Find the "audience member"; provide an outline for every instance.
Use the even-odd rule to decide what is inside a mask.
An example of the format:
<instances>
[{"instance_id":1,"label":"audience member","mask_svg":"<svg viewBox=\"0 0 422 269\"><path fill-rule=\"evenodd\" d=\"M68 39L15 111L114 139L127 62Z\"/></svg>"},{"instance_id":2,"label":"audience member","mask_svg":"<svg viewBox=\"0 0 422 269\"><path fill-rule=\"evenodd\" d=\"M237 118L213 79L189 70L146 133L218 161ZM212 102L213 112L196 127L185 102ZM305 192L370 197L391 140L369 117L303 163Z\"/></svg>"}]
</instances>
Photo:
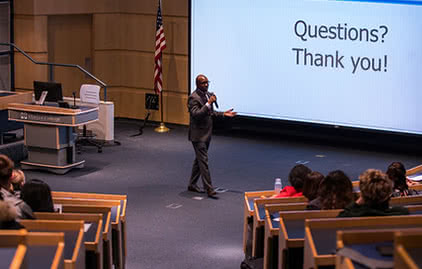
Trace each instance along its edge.
<instances>
[{"instance_id":1,"label":"audience member","mask_svg":"<svg viewBox=\"0 0 422 269\"><path fill-rule=\"evenodd\" d=\"M0 154L0 192L5 202L7 202L11 205L15 207L18 217L23 219L30 218L30 219L34 218L32 212L31 208L22 200L16 195L12 189L12 177L13 173L14 165L13 161L9 159L6 155Z\"/></svg>"},{"instance_id":2,"label":"audience member","mask_svg":"<svg viewBox=\"0 0 422 269\"><path fill-rule=\"evenodd\" d=\"M418 193L416 190L410 189L408 187L406 175L406 170L404 166L401 162L393 162L393 163L389 165L387 170L386 173L389 178L393 183L393 191L392 195L393 197L397 197L413 195L417 195Z\"/></svg>"},{"instance_id":3,"label":"audience member","mask_svg":"<svg viewBox=\"0 0 422 269\"><path fill-rule=\"evenodd\" d=\"M16 192L20 192L22 188L25 183L25 175L22 170L18 169L14 169L12 173L12 177L11 181L12 191Z\"/></svg>"},{"instance_id":4,"label":"audience member","mask_svg":"<svg viewBox=\"0 0 422 269\"><path fill-rule=\"evenodd\" d=\"M0 197L0 229L22 229L24 228L21 224L16 221L17 215L16 209L8 203L4 201L2 197Z\"/></svg>"},{"instance_id":5,"label":"audience member","mask_svg":"<svg viewBox=\"0 0 422 269\"><path fill-rule=\"evenodd\" d=\"M304 183L307 179L307 175L312 172L307 166L300 164L295 166L291 169L291 170L288 177L289 182L292 186L287 186L282 189L279 194L273 196L274 198L285 197L289 197L302 196L303 194L302 192Z\"/></svg>"},{"instance_id":6,"label":"audience member","mask_svg":"<svg viewBox=\"0 0 422 269\"><path fill-rule=\"evenodd\" d=\"M41 180L37 179L33 179L24 184L22 189L21 196L23 201L30 206L33 212L54 212L54 206L51 193L51 190L48 184Z\"/></svg>"},{"instance_id":7,"label":"audience member","mask_svg":"<svg viewBox=\"0 0 422 269\"><path fill-rule=\"evenodd\" d=\"M307 207L307 209L314 210L341 209L345 208L348 205L353 202L353 187L351 182L349 178L342 170L336 170L329 173L321 182L319 186L318 193L318 197L310 202Z\"/></svg>"},{"instance_id":8,"label":"audience member","mask_svg":"<svg viewBox=\"0 0 422 269\"><path fill-rule=\"evenodd\" d=\"M311 201L317 198L320 182L324 179L324 175L316 171L314 171L307 175L307 180L305 180L303 188L303 195L309 200L307 201Z\"/></svg>"},{"instance_id":9,"label":"audience member","mask_svg":"<svg viewBox=\"0 0 422 269\"><path fill-rule=\"evenodd\" d=\"M374 169L368 169L359 176L359 182L361 197L356 202L345 208L346 209L339 214L339 217L354 217L377 216L405 215L410 214L406 208L400 206L394 207L389 207L389 201L392 194L393 186L393 182L382 171Z\"/></svg>"}]
</instances>

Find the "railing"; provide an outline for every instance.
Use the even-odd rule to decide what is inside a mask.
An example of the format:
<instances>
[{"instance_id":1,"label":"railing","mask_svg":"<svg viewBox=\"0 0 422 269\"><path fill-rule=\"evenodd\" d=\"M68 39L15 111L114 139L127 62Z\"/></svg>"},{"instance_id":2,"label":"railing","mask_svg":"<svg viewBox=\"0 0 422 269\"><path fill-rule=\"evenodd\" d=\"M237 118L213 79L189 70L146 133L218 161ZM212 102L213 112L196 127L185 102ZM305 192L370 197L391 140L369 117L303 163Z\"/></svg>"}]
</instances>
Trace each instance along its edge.
<instances>
[{"instance_id":1,"label":"railing","mask_svg":"<svg viewBox=\"0 0 422 269\"><path fill-rule=\"evenodd\" d=\"M0 46L9 46L14 48L24 55L28 59L35 64L42 65L48 65L49 71L49 81L54 81L54 66L68 67L80 69L79 70L94 80L100 85L104 88L104 101L107 101L107 85L89 72L80 66L79 65L69 64L54 63L46 62L39 62L35 60L24 51L18 47L13 43L0 43ZM12 48L9 49L12 51Z\"/></svg>"}]
</instances>

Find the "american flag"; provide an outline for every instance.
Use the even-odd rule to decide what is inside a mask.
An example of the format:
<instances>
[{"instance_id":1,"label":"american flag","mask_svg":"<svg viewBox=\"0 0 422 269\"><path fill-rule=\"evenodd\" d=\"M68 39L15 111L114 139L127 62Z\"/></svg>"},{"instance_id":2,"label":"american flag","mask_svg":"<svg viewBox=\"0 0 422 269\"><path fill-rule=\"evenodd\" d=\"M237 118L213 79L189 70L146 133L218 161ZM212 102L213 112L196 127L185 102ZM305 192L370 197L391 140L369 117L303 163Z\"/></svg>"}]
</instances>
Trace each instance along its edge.
<instances>
[{"instance_id":1,"label":"american flag","mask_svg":"<svg viewBox=\"0 0 422 269\"><path fill-rule=\"evenodd\" d=\"M164 34L163 23L161 12L161 0L159 0L158 11L157 10L156 31L155 56L155 60L154 81L154 89L157 94L161 92L162 90L162 52L166 47L166 43Z\"/></svg>"}]
</instances>

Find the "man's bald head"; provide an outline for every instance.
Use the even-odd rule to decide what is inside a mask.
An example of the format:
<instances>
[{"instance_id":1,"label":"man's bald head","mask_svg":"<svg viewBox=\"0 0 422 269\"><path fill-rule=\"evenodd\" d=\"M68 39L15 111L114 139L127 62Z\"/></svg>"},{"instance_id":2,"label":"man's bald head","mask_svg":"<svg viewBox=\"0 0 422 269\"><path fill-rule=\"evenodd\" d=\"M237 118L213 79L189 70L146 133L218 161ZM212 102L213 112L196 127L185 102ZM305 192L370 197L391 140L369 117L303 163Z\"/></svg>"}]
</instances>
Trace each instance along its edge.
<instances>
[{"instance_id":1,"label":"man's bald head","mask_svg":"<svg viewBox=\"0 0 422 269\"><path fill-rule=\"evenodd\" d=\"M209 82L208 78L205 75L201 74L196 77L196 84L197 88L201 90L202 91L206 92L208 90Z\"/></svg>"}]
</instances>

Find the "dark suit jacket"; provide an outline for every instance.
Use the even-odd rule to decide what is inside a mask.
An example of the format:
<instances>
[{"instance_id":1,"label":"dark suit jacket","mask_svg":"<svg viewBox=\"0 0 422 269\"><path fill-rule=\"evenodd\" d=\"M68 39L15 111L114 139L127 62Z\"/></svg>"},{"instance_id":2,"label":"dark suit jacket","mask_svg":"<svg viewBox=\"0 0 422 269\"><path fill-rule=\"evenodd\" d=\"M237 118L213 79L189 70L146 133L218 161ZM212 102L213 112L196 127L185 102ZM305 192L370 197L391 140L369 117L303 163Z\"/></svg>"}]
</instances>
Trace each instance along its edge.
<instances>
[{"instance_id":1,"label":"dark suit jacket","mask_svg":"<svg viewBox=\"0 0 422 269\"><path fill-rule=\"evenodd\" d=\"M189 136L189 140L193 142L207 142L211 140L212 129L213 125L212 117L223 117L223 112L217 112L212 109L208 108L198 92L201 90L197 89L188 97L188 108L190 115Z\"/></svg>"}]
</instances>

